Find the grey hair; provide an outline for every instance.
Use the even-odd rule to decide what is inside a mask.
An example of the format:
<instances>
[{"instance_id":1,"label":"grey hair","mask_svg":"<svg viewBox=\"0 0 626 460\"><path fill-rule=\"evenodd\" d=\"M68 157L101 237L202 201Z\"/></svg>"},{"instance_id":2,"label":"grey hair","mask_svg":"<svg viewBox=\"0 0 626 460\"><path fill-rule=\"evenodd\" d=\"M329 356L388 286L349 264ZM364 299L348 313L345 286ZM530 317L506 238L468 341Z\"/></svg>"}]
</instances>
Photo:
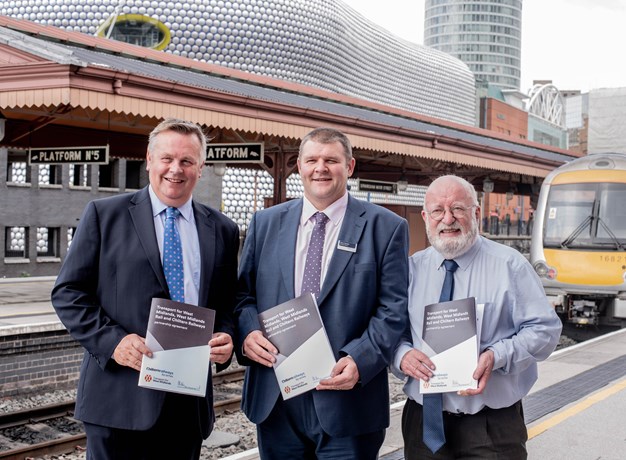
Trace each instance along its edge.
<instances>
[{"instance_id":1,"label":"grey hair","mask_svg":"<svg viewBox=\"0 0 626 460\"><path fill-rule=\"evenodd\" d=\"M451 174L447 175L441 176L434 180L429 186L426 192L427 195L431 188L442 180L451 180L455 182L463 188L471 199L474 206L479 206L478 198L476 190L474 186L465 179L461 177Z\"/></svg>"}]
</instances>

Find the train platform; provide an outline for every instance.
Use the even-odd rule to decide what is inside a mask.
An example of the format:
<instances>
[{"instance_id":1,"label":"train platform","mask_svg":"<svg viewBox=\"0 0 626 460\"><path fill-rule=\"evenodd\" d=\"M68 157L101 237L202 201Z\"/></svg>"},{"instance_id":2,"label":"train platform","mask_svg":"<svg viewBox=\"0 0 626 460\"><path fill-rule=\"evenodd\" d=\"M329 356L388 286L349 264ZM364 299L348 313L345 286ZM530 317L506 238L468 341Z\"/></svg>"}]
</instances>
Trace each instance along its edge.
<instances>
[{"instance_id":1,"label":"train platform","mask_svg":"<svg viewBox=\"0 0 626 460\"><path fill-rule=\"evenodd\" d=\"M539 364L539 379L523 402L529 435L527 446L529 459L572 460L621 460L626 458L626 425L623 420L626 409L626 328L558 351L547 360ZM404 402L391 406L391 425L380 453L380 460L404 460L401 426L401 418ZM254 450L227 457L223 460L259 460L258 453Z\"/></svg>"},{"instance_id":2,"label":"train platform","mask_svg":"<svg viewBox=\"0 0 626 460\"><path fill-rule=\"evenodd\" d=\"M62 327L51 303L50 296L56 277L44 277L6 278L0 278L0 336L31 331L35 332L47 328Z\"/></svg>"},{"instance_id":3,"label":"train platform","mask_svg":"<svg viewBox=\"0 0 626 460\"><path fill-rule=\"evenodd\" d=\"M626 424L622 421L626 410L626 329L622 329L555 352L550 358L539 364L539 379L523 402L529 437L527 445L529 459L574 460L616 460L626 458ZM37 278L0 279L0 336L22 330L52 327L62 327L51 306L49 297L55 277ZM403 460L403 443L400 427L403 402L391 406L391 422L380 456L381 460ZM259 458L256 449L227 457L226 460L255 460Z\"/></svg>"}]
</instances>

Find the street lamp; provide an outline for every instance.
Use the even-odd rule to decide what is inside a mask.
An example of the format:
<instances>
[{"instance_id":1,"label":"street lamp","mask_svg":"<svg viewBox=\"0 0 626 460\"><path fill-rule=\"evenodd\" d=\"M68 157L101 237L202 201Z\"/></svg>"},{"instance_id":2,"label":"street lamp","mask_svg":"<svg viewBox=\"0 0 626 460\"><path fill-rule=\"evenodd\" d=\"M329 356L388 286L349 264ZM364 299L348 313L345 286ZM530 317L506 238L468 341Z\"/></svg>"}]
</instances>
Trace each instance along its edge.
<instances>
[{"instance_id":1,"label":"street lamp","mask_svg":"<svg viewBox=\"0 0 626 460\"><path fill-rule=\"evenodd\" d=\"M217 163L213 165L213 172L216 176L220 177L224 176L226 172L226 168L225 164L221 163Z\"/></svg>"},{"instance_id":2,"label":"street lamp","mask_svg":"<svg viewBox=\"0 0 626 460\"><path fill-rule=\"evenodd\" d=\"M494 188L494 183L488 176L484 179L483 184L483 190L485 193L489 193L493 192Z\"/></svg>"}]
</instances>

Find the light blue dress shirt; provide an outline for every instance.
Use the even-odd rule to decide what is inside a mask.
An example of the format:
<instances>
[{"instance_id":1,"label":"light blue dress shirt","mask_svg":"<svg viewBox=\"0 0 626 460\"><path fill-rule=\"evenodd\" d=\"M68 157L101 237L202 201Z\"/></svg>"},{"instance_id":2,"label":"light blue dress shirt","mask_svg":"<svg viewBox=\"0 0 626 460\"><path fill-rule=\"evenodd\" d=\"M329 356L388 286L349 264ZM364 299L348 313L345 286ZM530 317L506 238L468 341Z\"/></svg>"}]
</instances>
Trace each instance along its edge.
<instances>
[{"instance_id":1,"label":"light blue dress shirt","mask_svg":"<svg viewBox=\"0 0 626 460\"><path fill-rule=\"evenodd\" d=\"M443 409L448 412L474 414L486 406L494 409L507 407L521 400L528 392L537 379L537 362L546 359L556 347L561 332L562 324L546 297L540 281L529 262L516 250L479 236L468 252L454 259L460 267L455 271L454 300L470 297L476 297L476 304L485 304L479 353L489 349L493 350L495 359L494 370L483 393L475 396L460 396L453 392L443 394ZM407 378L400 370L401 359L411 348L411 342L420 350L424 306L438 302L445 275L445 269L442 265L444 258L434 248L430 247L409 257L410 278L408 303L411 335L397 347L392 368L395 375L401 378ZM404 387L405 393L412 399L421 404L422 396L419 392L419 382L410 377Z\"/></svg>"},{"instance_id":2,"label":"light blue dress shirt","mask_svg":"<svg viewBox=\"0 0 626 460\"><path fill-rule=\"evenodd\" d=\"M185 299L185 303L193 305L198 305L200 277L201 275L201 267L199 239L193 211L192 201L190 198L187 202L178 208L181 214L176 221L176 225L180 236L183 253L183 258ZM149 186L149 191L152 207L156 236L162 261L163 259L163 242L165 215L165 209L168 207L158 199L151 186Z\"/></svg>"}]
</instances>

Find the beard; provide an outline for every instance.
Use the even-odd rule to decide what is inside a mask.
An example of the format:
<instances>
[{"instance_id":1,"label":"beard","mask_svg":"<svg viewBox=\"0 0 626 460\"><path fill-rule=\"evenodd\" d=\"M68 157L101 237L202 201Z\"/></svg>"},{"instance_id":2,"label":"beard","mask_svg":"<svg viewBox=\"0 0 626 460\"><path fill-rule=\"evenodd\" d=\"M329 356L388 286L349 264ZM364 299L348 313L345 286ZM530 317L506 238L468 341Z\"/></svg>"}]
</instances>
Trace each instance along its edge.
<instances>
[{"instance_id":1,"label":"beard","mask_svg":"<svg viewBox=\"0 0 626 460\"><path fill-rule=\"evenodd\" d=\"M428 238L432 246L446 259L453 259L467 252L475 241L478 234L478 224L476 219L472 217L469 230L465 232L457 220L451 225L447 225L440 221L434 231L427 224L426 229ZM446 229L461 230L461 235L454 237L448 237L444 238L440 237L440 232Z\"/></svg>"}]
</instances>

